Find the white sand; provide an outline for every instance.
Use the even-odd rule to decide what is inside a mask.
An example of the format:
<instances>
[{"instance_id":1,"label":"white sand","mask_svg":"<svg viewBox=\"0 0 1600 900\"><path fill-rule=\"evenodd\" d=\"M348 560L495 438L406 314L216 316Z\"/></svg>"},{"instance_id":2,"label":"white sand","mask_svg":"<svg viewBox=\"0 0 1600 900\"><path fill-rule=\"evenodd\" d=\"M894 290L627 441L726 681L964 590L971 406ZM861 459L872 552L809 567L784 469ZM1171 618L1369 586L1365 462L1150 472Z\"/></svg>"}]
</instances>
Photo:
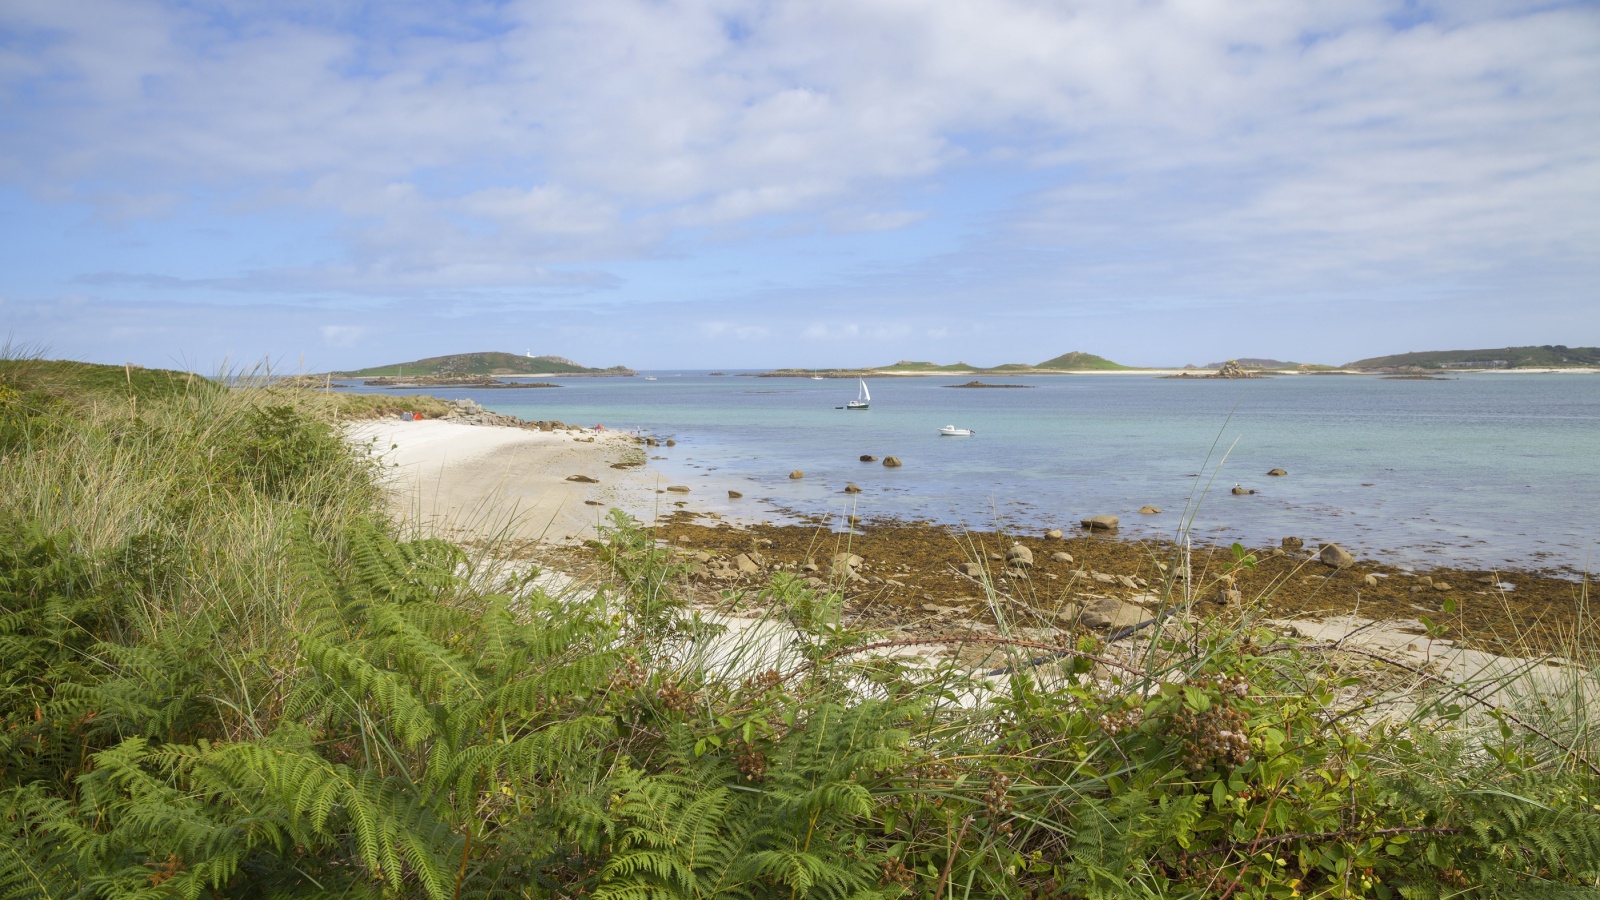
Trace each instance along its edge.
<instances>
[{"instance_id":1,"label":"white sand","mask_svg":"<svg viewBox=\"0 0 1600 900\"><path fill-rule=\"evenodd\" d=\"M583 430L543 432L516 428L393 419L364 423L346 429L352 443L369 446L389 470L396 511L406 520L440 535L488 534L561 543L577 543L596 536L595 529L611 507L619 507L647 523L682 496L674 493L658 493L668 486L646 468L612 469L613 463L642 458L642 448L629 434ZM595 484L567 481L574 474L599 479Z\"/></svg>"},{"instance_id":2,"label":"white sand","mask_svg":"<svg viewBox=\"0 0 1600 900\"><path fill-rule=\"evenodd\" d=\"M1563 659L1509 657L1458 646L1454 641L1428 637L1419 621L1375 621L1352 615L1339 615L1320 621L1292 620L1267 620L1269 625L1289 630L1308 640L1362 649L1410 666L1431 671L1440 678L1472 690L1482 700L1512 709L1541 698L1583 698L1593 711L1600 712L1600 684L1592 673Z\"/></svg>"}]
</instances>

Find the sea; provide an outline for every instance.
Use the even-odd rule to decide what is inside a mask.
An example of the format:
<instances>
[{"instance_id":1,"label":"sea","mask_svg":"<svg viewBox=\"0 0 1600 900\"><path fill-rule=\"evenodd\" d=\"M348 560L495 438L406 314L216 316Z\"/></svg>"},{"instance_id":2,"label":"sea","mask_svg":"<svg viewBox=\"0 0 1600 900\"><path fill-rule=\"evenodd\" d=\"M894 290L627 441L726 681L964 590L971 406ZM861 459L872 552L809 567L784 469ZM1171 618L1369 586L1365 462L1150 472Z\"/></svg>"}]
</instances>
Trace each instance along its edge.
<instances>
[{"instance_id":1,"label":"sea","mask_svg":"<svg viewBox=\"0 0 1600 900\"><path fill-rule=\"evenodd\" d=\"M1600 374L1459 374L1439 380L1396 380L1364 375L1296 375L1242 380L1174 379L1142 373L981 378L984 383L1021 385L1006 389L954 388L972 376L869 378L871 404L865 411L842 408L859 392L856 380L754 377L740 372L656 371L633 377L547 378L561 387L542 389L425 389L442 399L470 398L499 413L635 432L675 444L650 449L651 465L665 483L690 485L698 507L745 519L779 522L797 516L884 518L1023 532L1074 528L1084 516L1117 515L1124 534L1269 548L1286 536L1340 544L1358 554L1404 567L1500 567L1578 575L1600 566ZM862 455L899 458L898 469L860 461ZM944 424L972 430L971 436L940 436ZM350 391L385 391L352 383Z\"/></svg>"}]
</instances>

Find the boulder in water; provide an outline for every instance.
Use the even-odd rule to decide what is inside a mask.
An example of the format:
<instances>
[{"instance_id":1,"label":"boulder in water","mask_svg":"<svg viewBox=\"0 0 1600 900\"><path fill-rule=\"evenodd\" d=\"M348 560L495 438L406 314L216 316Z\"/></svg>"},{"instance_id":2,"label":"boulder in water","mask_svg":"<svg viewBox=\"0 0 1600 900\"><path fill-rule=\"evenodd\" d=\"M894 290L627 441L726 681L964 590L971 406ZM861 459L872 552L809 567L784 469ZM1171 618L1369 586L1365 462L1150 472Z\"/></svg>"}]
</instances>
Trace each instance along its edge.
<instances>
[{"instance_id":1,"label":"boulder in water","mask_svg":"<svg viewBox=\"0 0 1600 900\"><path fill-rule=\"evenodd\" d=\"M1118 529L1120 522L1119 517L1112 515L1099 515L1082 519L1080 523L1081 527L1093 531L1098 530L1113 531Z\"/></svg>"}]
</instances>

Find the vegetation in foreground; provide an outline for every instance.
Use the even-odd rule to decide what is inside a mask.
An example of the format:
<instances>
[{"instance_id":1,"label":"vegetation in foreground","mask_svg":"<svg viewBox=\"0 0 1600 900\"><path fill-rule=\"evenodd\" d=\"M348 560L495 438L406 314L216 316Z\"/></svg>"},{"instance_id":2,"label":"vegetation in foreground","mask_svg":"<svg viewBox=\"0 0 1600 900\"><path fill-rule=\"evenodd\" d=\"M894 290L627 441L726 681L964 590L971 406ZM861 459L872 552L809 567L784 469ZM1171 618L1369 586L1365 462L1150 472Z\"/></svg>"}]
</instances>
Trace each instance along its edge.
<instances>
[{"instance_id":1,"label":"vegetation in foreground","mask_svg":"<svg viewBox=\"0 0 1600 900\"><path fill-rule=\"evenodd\" d=\"M694 613L674 592L675 562L646 532L619 518L599 552L613 574L606 583L557 594L445 542L408 536L386 517L371 463L345 445L314 393L272 390L45 389L19 363L0 383L0 897L1326 897L1595 896L1600 879L1600 786L1583 697L1552 696L1530 709L1489 709L1445 688L1371 697L1327 662L1241 620L1157 633L1140 665L1127 665L1089 635L1049 649L1054 661L977 683L963 669L905 666L839 621L839 598L780 575L755 591L782 630L733 632ZM1042 651L1014 641L1015 663Z\"/></svg>"}]
</instances>

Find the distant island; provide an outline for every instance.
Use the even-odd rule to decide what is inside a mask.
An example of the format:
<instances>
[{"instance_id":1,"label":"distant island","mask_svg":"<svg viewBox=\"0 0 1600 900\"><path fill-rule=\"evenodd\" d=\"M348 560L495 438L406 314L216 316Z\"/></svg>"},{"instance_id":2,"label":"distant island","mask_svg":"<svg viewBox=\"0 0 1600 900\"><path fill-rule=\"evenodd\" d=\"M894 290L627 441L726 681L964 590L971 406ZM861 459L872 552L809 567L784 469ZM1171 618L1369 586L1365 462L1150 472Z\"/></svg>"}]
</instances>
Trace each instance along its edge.
<instances>
[{"instance_id":1,"label":"distant island","mask_svg":"<svg viewBox=\"0 0 1600 900\"><path fill-rule=\"evenodd\" d=\"M846 368L814 369L786 368L760 373L756 377L809 377L840 378L945 375L988 375L995 376L1041 374L1059 374L1077 371L1139 371L1132 367L1122 365L1093 354L1074 351L1058 356L1035 365L1016 363L987 367L974 366L963 362L942 365L933 362L902 360L891 365L865 368Z\"/></svg>"},{"instance_id":2,"label":"distant island","mask_svg":"<svg viewBox=\"0 0 1600 900\"><path fill-rule=\"evenodd\" d=\"M590 376L634 376L636 372L628 367L590 368L560 356L530 356L491 351L440 356L356 370L329 373L332 377L354 378L458 379L491 376L537 375Z\"/></svg>"},{"instance_id":3,"label":"distant island","mask_svg":"<svg viewBox=\"0 0 1600 900\"><path fill-rule=\"evenodd\" d=\"M1295 370L1305 365L1297 362L1263 358L1240 357L1232 360L1210 363L1201 368L1219 370L1232 363L1246 369L1281 370Z\"/></svg>"},{"instance_id":4,"label":"distant island","mask_svg":"<svg viewBox=\"0 0 1600 900\"><path fill-rule=\"evenodd\" d=\"M1412 352L1364 359L1347 364L1344 368L1361 370L1452 369L1580 368L1600 366L1600 347L1568 347L1564 345L1541 345L1490 349Z\"/></svg>"}]
</instances>

